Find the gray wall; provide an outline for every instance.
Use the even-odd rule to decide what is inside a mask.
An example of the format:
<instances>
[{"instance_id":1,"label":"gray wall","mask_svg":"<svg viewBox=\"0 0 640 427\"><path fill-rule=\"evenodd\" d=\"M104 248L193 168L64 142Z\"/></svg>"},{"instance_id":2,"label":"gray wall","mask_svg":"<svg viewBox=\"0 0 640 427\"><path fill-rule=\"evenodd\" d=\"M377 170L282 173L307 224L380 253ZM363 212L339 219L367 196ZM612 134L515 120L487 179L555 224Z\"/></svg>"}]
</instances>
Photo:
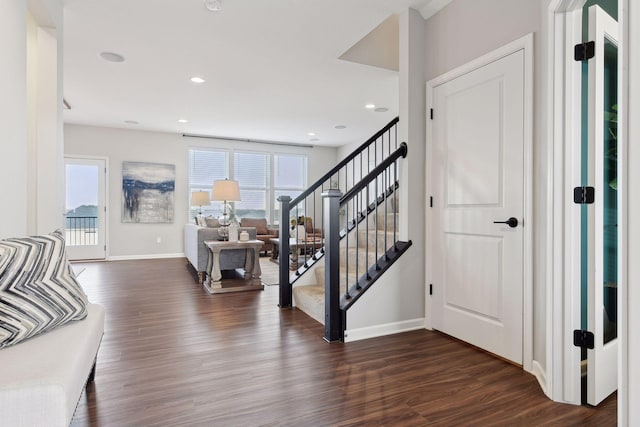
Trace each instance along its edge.
<instances>
[{"instance_id":1,"label":"gray wall","mask_svg":"<svg viewBox=\"0 0 640 427\"><path fill-rule=\"evenodd\" d=\"M188 187L188 148L193 147L202 147L286 153L300 153L309 155L308 179L311 183L336 164L337 149L333 148L313 148L291 147L229 141L185 138L177 134L97 127L74 125L65 125L65 156L77 155L107 157L109 162L109 192L107 200L109 218L108 233L109 257L138 257L179 255L183 253L183 225L191 220L187 217L189 200ZM175 219L172 224L138 224L121 222L121 209L122 161L136 161L176 164ZM162 243L156 243L159 236Z\"/></svg>"},{"instance_id":2,"label":"gray wall","mask_svg":"<svg viewBox=\"0 0 640 427\"><path fill-rule=\"evenodd\" d=\"M546 243L546 227L547 145L542 139L546 134L545 129L546 124L540 100L544 99L543 64L546 58L542 54L541 46L545 46L543 23L543 19L549 0L455 0L425 23L426 53L426 82L529 33L534 33L534 134L533 138L534 162L533 202L534 210L533 226L534 230L533 266L534 318L534 336L533 357L544 369L546 365L546 307L545 276L546 270L544 250Z\"/></svg>"}]
</instances>

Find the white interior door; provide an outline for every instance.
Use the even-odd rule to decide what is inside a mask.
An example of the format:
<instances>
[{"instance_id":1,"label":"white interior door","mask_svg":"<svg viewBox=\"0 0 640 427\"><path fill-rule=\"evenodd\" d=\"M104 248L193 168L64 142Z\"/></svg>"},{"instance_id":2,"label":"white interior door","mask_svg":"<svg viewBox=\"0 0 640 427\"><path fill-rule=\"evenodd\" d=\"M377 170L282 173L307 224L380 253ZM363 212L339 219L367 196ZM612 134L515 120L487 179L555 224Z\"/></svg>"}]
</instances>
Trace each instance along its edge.
<instances>
[{"instance_id":1,"label":"white interior door","mask_svg":"<svg viewBox=\"0 0 640 427\"><path fill-rule=\"evenodd\" d=\"M588 241L582 243L587 245L587 272L588 304L587 327L594 335L594 348L587 350L587 402L595 406L617 389L618 344L617 333L617 316L618 226L619 221L617 181L618 159L617 139L618 59L618 23L597 5L589 8L589 40L595 41L595 55L588 65L589 92L588 149L588 180L595 189L595 201L588 210Z\"/></svg>"},{"instance_id":2,"label":"white interior door","mask_svg":"<svg viewBox=\"0 0 640 427\"><path fill-rule=\"evenodd\" d=\"M65 214L67 255L70 260L106 259L106 161L102 159L94 159L65 157L66 185L66 205Z\"/></svg>"},{"instance_id":3,"label":"white interior door","mask_svg":"<svg viewBox=\"0 0 640 427\"><path fill-rule=\"evenodd\" d=\"M524 214L525 184L524 146L525 142L525 53L522 49L434 87L432 98L434 113L432 128L431 175L434 200L432 212L430 237L433 241L433 267L432 324L434 328L519 364L523 363ZM511 219L512 224L495 223Z\"/></svg>"}]
</instances>

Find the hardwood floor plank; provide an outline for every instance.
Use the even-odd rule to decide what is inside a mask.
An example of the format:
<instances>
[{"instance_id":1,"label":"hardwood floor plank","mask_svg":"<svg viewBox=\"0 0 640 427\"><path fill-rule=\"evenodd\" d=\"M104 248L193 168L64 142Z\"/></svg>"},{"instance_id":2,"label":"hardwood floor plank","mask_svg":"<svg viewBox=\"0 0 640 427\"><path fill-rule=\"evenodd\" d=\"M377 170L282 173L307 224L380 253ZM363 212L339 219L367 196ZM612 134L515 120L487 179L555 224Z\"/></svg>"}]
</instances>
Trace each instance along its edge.
<instances>
[{"instance_id":1,"label":"hardwood floor plank","mask_svg":"<svg viewBox=\"0 0 640 427\"><path fill-rule=\"evenodd\" d=\"M105 333L99 354L95 381L82 396L72 422L73 426L410 426L438 425L511 426L549 425L614 426L616 422L616 398L612 396L597 409L558 404L547 399L534 378L517 367L442 334L424 330L350 343L329 345L323 341L323 326L298 310L277 309L278 286L267 286L264 291L211 295L194 282L182 259L155 260L84 263L85 270L79 279L92 301L103 304L106 311Z\"/></svg>"}]
</instances>

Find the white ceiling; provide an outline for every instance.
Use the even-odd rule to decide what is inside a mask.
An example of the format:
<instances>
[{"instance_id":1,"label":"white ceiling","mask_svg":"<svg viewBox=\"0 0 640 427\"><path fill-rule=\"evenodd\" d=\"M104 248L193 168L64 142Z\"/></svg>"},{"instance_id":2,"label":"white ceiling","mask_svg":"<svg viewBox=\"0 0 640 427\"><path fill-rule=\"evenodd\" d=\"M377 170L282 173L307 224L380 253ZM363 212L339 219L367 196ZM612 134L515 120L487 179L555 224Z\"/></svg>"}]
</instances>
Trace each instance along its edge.
<instances>
[{"instance_id":1,"label":"white ceiling","mask_svg":"<svg viewBox=\"0 0 640 427\"><path fill-rule=\"evenodd\" d=\"M208 12L200 0L65 0L64 61L64 96L73 109L65 112L65 122L69 123L249 139L334 146L363 141L398 114L398 74L394 71L337 59L391 15L410 7L429 13L441 0L223 0L222 12ZM126 62L112 63L101 59L99 54L105 51L124 55ZM379 113L363 108L368 103L389 108L389 112ZM189 82L191 76L202 76L207 82L199 85ZM335 125L347 125L345 130L336 130ZM177 123L182 118L189 120L186 124ZM132 120L140 123L136 125L124 123Z\"/></svg>"}]
</instances>

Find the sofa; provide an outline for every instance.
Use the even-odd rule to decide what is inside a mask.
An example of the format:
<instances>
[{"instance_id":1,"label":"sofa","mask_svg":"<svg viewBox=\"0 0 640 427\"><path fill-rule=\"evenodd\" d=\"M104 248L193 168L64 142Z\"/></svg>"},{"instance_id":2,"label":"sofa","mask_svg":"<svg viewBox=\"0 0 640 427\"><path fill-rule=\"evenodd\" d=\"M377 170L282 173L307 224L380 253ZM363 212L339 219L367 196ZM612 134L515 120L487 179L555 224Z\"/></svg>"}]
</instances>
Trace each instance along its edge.
<instances>
[{"instance_id":1,"label":"sofa","mask_svg":"<svg viewBox=\"0 0 640 427\"><path fill-rule=\"evenodd\" d=\"M0 424L10 426L69 426L83 389L94 378L97 354L103 336L105 315L102 306L90 303L66 257L66 246L63 232L57 229L52 234L0 240Z\"/></svg>"},{"instance_id":2,"label":"sofa","mask_svg":"<svg viewBox=\"0 0 640 427\"><path fill-rule=\"evenodd\" d=\"M266 254L273 249L271 244L270 239L274 238L278 238L279 234L279 230L276 228L271 228L269 227L265 218L255 219L257 218L242 218L240 224L244 227L254 227L256 230L256 239L263 241L264 245L263 244L262 249Z\"/></svg>"},{"instance_id":3,"label":"sofa","mask_svg":"<svg viewBox=\"0 0 640 427\"><path fill-rule=\"evenodd\" d=\"M196 272L198 283L202 284L205 278L209 254L209 250L204 242L208 240L221 240L218 231L218 227L213 227L201 226L191 223L184 226L184 250L188 265ZM246 251L241 248L236 250L226 250L220 253L220 270L226 270L240 268L244 268L246 257ZM256 240L256 228L252 227L240 227L238 232L247 231L251 240Z\"/></svg>"}]
</instances>

